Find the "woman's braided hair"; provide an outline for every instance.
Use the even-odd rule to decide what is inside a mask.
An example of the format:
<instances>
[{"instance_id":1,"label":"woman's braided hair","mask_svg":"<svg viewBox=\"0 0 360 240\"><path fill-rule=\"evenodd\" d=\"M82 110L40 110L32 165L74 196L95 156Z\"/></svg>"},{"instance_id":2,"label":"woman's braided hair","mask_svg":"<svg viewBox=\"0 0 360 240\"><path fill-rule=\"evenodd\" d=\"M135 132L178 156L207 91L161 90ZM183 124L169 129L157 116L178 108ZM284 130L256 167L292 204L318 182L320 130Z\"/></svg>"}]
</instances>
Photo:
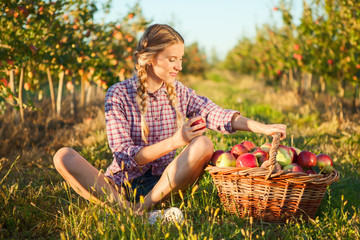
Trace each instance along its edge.
<instances>
[{"instance_id":1,"label":"woman's braided hair","mask_svg":"<svg viewBox=\"0 0 360 240\"><path fill-rule=\"evenodd\" d=\"M155 24L148 27L145 31L139 42L136 50L134 54L135 69L138 81L137 94L137 101L141 115L141 132L142 138L147 144L147 138L149 134L149 128L144 117L147 111L147 103L148 99L147 88L147 73L151 66L151 60L165 48L173 44L180 43L184 43L184 40L178 32L168 25L164 24ZM183 123L183 114L178 110L177 105L178 102L174 85L172 84L166 84L166 87L170 103L176 112L176 125L179 129Z\"/></svg>"}]
</instances>

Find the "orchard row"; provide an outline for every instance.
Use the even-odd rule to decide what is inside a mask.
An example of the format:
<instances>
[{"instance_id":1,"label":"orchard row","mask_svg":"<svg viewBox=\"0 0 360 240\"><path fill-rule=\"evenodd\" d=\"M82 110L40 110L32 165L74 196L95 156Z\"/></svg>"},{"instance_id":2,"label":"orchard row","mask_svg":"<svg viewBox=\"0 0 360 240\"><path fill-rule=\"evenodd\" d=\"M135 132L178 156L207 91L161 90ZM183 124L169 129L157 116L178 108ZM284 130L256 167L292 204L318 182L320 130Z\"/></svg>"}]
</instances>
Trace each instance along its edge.
<instances>
[{"instance_id":1,"label":"orchard row","mask_svg":"<svg viewBox=\"0 0 360 240\"><path fill-rule=\"evenodd\" d=\"M23 100L23 90L32 91L38 98L32 100L39 100L43 94L44 89L50 88L50 94L53 110L60 114L62 89L65 85L70 92L76 85L80 85L80 106L84 105L86 93L90 86L96 84L105 90L116 82L121 81L133 74L133 53L137 43L137 36L146 28L149 23L143 15L138 3L125 11L122 17L111 22L100 21L95 19L95 15L110 12L110 1L101 9L94 3L97 1L65 0L50 1L40 0L29 1L17 0L0 2L0 33L1 37L0 44L0 103L4 101L18 107L21 115L26 105ZM204 69L206 58L199 49L196 43L188 46L185 54L195 56L194 61L188 62L184 70L201 74ZM58 91L57 104L55 105L55 89Z\"/></svg>"},{"instance_id":2,"label":"orchard row","mask_svg":"<svg viewBox=\"0 0 360 240\"><path fill-rule=\"evenodd\" d=\"M352 0L335 1L315 0L303 1L303 12L298 22L291 14L291 5L287 2L281 0L279 5L273 8L273 15L282 15L282 27L265 25L257 30L257 35L255 39L241 39L237 45L228 55L225 62L226 67L243 73L252 74L264 79L274 84L281 84L285 86L294 88L304 94L310 91L327 92L334 89L338 96L343 97L345 88L352 89L355 96L360 76L360 5L358 1Z\"/></svg>"}]
</instances>

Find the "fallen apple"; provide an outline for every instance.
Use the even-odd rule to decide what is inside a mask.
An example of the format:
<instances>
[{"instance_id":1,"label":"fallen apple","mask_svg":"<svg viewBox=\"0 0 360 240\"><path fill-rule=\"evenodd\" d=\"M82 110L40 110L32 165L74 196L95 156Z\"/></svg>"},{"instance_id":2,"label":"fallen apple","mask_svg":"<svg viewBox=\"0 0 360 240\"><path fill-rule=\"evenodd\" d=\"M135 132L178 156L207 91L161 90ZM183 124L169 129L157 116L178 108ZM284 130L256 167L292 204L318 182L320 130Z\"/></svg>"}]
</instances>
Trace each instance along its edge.
<instances>
[{"instance_id":1,"label":"fallen apple","mask_svg":"<svg viewBox=\"0 0 360 240\"><path fill-rule=\"evenodd\" d=\"M231 150L231 154L233 154L235 158L236 158L245 153L248 153L248 151L246 147L244 145L240 144L237 144L233 146Z\"/></svg>"},{"instance_id":2,"label":"fallen apple","mask_svg":"<svg viewBox=\"0 0 360 240\"><path fill-rule=\"evenodd\" d=\"M257 146L252 142L250 141L244 141L239 144L241 144L245 146L248 150L249 153L252 149L253 148Z\"/></svg>"},{"instance_id":3,"label":"fallen apple","mask_svg":"<svg viewBox=\"0 0 360 240\"><path fill-rule=\"evenodd\" d=\"M216 150L213 154L211 160L210 159L210 164L216 166L216 163L219 157L223 152L224 154L224 150Z\"/></svg>"},{"instance_id":4,"label":"fallen apple","mask_svg":"<svg viewBox=\"0 0 360 240\"><path fill-rule=\"evenodd\" d=\"M241 155L236 159L236 167L258 167L259 165L257 159L254 154L249 153L245 153Z\"/></svg>"},{"instance_id":5,"label":"fallen apple","mask_svg":"<svg viewBox=\"0 0 360 240\"><path fill-rule=\"evenodd\" d=\"M277 155L276 156L276 161L283 167L292 163L293 157L291 150L286 146L282 145L280 145L278 151Z\"/></svg>"},{"instance_id":6,"label":"fallen apple","mask_svg":"<svg viewBox=\"0 0 360 240\"><path fill-rule=\"evenodd\" d=\"M283 167L283 170L291 172L304 172L303 168L299 165L295 163L292 163Z\"/></svg>"},{"instance_id":7,"label":"fallen apple","mask_svg":"<svg viewBox=\"0 0 360 240\"><path fill-rule=\"evenodd\" d=\"M326 173L330 173L334 170L333 166L333 162L330 156L325 154L318 154L316 157L317 161L316 166L318 166L322 171L322 172Z\"/></svg>"},{"instance_id":8,"label":"fallen apple","mask_svg":"<svg viewBox=\"0 0 360 240\"><path fill-rule=\"evenodd\" d=\"M216 164L217 167L235 167L236 165L236 160L234 156L230 153L224 152L226 153L222 153L218 158Z\"/></svg>"},{"instance_id":9,"label":"fallen apple","mask_svg":"<svg viewBox=\"0 0 360 240\"><path fill-rule=\"evenodd\" d=\"M317 162L317 159L315 154L311 152L307 151L303 151L298 155L296 163L300 165L301 167L306 168L316 166Z\"/></svg>"}]
</instances>

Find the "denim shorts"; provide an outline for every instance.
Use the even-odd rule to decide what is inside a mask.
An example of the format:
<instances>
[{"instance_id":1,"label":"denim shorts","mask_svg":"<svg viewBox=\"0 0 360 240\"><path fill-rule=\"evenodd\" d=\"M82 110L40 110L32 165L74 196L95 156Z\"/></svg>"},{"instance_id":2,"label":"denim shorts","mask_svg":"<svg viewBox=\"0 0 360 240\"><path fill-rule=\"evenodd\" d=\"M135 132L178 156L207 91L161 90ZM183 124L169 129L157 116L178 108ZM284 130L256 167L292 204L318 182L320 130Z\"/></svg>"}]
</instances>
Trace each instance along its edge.
<instances>
[{"instance_id":1,"label":"denim shorts","mask_svg":"<svg viewBox=\"0 0 360 240\"><path fill-rule=\"evenodd\" d=\"M129 188L129 186L125 184L123 184L123 188L124 187L126 192L126 196L129 201L134 201L139 202L140 198L140 196L146 196L153 188L159 180L161 176L158 176L152 175L152 172L151 167L150 169L146 171L143 175L131 181L131 188ZM136 195L134 195L135 191L136 188Z\"/></svg>"}]
</instances>

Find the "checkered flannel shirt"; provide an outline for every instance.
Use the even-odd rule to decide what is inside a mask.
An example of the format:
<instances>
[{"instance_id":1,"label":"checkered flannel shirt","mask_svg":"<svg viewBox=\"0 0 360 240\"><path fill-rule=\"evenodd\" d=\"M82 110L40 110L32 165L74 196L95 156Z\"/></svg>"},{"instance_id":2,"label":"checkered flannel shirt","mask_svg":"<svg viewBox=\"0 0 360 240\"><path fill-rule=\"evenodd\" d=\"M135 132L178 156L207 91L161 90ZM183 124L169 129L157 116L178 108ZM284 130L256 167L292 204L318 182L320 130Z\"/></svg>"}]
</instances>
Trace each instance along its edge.
<instances>
[{"instance_id":1,"label":"checkered flannel shirt","mask_svg":"<svg viewBox=\"0 0 360 240\"><path fill-rule=\"evenodd\" d=\"M134 160L134 156L144 147L155 143L173 136L176 131L176 114L169 102L167 95L166 87L163 85L160 89L153 93L148 92L149 96L148 101L148 108L145 117L150 130L147 144L142 140L140 124L141 115L136 100L137 79L135 75L133 78L115 84L108 89L105 99L105 112L107 136L110 148L113 153L113 161L107 169L105 175L113 179L117 185L121 185L125 179L131 180L139 177L151 168L152 175L161 175L170 162L174 159L176 150L165 155L148 164L141 166ZM195 91L185 86L177 80L174 83L178 100L178 105L183 115L189 118L195 115L200 115L206 120L207 128L216 131L226 134L234 132L231 126L231 120L236 111L221 108L207 98L202 96L197 95Z\"/></svg>"}]
</instances>

